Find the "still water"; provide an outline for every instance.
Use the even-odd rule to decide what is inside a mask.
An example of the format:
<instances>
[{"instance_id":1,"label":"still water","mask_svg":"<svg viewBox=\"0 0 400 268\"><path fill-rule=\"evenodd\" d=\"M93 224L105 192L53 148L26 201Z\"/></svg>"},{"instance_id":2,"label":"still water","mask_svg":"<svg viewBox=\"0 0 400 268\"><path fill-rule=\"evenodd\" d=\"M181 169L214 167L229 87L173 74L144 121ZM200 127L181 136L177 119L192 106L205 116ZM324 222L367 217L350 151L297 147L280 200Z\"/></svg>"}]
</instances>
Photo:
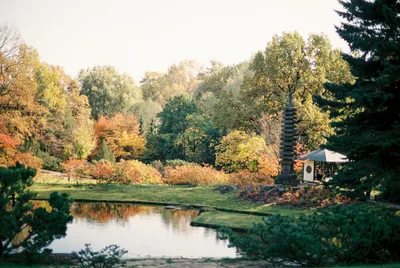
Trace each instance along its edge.
<instances>
[{"instance_id":1,"label":"still water","mask_svg":"<svg viewBox=\"0 0 400 268\"><path fill-rule=\"evenodd\" d=\"M127 204L103 203L79 203L72 204L71 210L74 220L69 224L66 237L54 241L50 246L54 253L67 253L84 248L84 243L90 243L93 249L98 250L110 244L116 244L129 251L124 258L151 257L179 257L190 258L213 257L238 257L236 248L228 248L227 241L218 240L216 230L202 227L191 227L190 223L199 213L195 210L168 210L162 207Z\"/></svg>"}]
</instances>

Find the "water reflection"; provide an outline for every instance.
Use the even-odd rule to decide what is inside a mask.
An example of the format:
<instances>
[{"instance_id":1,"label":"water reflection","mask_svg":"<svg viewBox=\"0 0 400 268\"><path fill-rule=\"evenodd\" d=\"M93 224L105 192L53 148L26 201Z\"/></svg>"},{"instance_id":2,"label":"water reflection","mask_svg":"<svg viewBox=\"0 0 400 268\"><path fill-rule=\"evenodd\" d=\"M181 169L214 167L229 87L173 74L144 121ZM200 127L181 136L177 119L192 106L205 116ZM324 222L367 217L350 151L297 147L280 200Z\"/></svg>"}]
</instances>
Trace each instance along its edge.
<instances>
[{"instance_id":1,"label":"water reflection","mask_svg":"<svg viewBox=\"0 0 400 268\"><path fill-rule=\"evenodd\" d=\"M91 243L93 248L97 250L109 244L117 244L129 251L127 258L141 257L184 257L189 258L212 257L236 257L236 249L227 247L227 242L219 240L215 230L199 227L191 227L190 223L199 213L195 210L169 210L156 206L141 206L130 204L102 203L88 203L78 202L71 205L71 212L74 217L74 222L68 225L67 236L62 239L54 241L50 246L55 253L63 253L80 250L87 243ZM35 205L46 206L42 201Z\"/></svg>"}]
</instances>

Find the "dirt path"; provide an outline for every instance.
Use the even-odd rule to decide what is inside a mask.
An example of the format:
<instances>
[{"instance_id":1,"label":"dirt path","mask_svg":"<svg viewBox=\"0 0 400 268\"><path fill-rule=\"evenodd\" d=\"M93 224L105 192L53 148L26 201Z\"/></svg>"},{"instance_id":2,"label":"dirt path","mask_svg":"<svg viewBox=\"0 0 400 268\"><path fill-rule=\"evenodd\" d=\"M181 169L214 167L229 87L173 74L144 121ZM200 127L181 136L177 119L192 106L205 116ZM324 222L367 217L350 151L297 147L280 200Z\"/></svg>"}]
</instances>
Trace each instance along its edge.
<instances>
[{"instance_id":1,"label":"dirt path","mask_svg":"<svg viewBox=\"0 0 400 268\"><path fill-rule=\"evenodd\" d=\"M205 258L201 259L185 259L145 259L128 261L124 267L132 267L138 268L145 267L147 268L152 267L175 268L201 268L205 267L214 268L229 267L229 268L266 267L272 267L268 262L264 261L249 261L245 260L225 259L220 260L216 259L209 259Z\"/></svg>"}]
</instances>

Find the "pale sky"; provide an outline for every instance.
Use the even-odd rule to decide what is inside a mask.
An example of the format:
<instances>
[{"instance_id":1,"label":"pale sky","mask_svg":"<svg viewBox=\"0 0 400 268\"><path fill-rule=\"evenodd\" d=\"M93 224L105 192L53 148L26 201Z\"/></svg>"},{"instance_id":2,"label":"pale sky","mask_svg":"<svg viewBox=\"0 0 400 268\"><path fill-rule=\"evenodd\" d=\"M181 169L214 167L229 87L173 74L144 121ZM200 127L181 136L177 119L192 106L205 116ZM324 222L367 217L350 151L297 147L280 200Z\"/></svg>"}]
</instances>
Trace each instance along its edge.
<instances>
[{"instance_id":1,"label":"pale sky","mask_svg":"<svg viewBox=\"0 0 400 268\"><path fill-rule=\"evenodd\" d=\"M196 60L205 65L211 60L216 60L226 64L234 64L250 58L257 50L263 50L274 35L287 31L297 31L305 37L312 33L325 33L330 39L333 47L348 51L347 45L335 32L334 25L339 25L341 20L333 9L341 9L336 0L155 0L138 1L132 0L58 0L0 0L0 23L9 22L18 28L25 42L39 51L41 60L63 67L67 74L76 77L80 69L101 65L111 65L116 67L119 71L129 73L138 84L146 71L166 72L169 66L185 59Z\"/></svg>"}]
</instances>

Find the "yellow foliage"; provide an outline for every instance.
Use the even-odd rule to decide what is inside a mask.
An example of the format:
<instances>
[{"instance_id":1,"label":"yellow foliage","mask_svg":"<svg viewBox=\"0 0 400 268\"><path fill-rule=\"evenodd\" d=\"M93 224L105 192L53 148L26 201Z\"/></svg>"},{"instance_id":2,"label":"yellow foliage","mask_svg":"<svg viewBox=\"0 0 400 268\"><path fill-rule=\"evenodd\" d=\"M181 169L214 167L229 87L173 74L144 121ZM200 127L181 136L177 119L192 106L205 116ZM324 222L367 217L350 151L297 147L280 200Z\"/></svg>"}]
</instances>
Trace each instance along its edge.
<instances>
[{"instance_id":1,"label":"yellow foliage","mask_svg":"<svg viewBox=\"0 0 400 268\"><path fill-rule=\"evenodd\" d=\"M254 186L263 185L271 185L274 183L274 179L272 179L270 175L258 173L253 173L249 171L245 170L235 173L231 174L231 184L240 185L250 185Z\"/></svg>"},{"instance_id":2,"label":"yellow foliage","mask_svg":"<svg viewBox=\"0 0 400 268\"><path fill-rule=\"evenodd\" d=\"M147 165L139 161L135 160L130 160L128 161L123 161L116 164L118 166L119 174L119 178L121 182L129 184L162 184L163 182L161 175L158 170L154 168L150 165Z\"/></svg>"},{"instance_id":3,"label":"yellow foliage","mask_svg":"<svg viewBox=\"0 0 400 268\"><path fill-rule=\"evenodd\" d=\"M224 184L229 183L230 179L229 175L225 174L223 171L219 171L210 166L206 166L204 167L196 165L187 165L183 166L178 166L174 168L170 167L167 167L164 172L165 174L165 180L167 184L171 184L175 185L180 184L191 184L195 185L200 184Z\"/></svg>"}]
</instances>

